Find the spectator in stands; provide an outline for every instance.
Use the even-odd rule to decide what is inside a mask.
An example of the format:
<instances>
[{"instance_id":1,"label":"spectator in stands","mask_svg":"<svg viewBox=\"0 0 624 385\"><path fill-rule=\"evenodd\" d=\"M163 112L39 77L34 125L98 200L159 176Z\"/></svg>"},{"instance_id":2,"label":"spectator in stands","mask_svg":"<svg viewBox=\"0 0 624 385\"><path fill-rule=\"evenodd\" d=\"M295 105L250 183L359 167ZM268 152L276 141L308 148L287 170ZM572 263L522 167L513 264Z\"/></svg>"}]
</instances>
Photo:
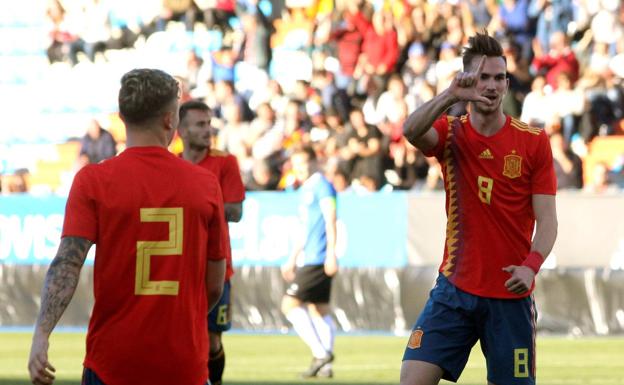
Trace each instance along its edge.
<instances>
[{"instance_id":1,"label":"spectator in stands","mask_svg":"<svg viewBox=\"0 0 624 385\"><path fill-rule=\"evenodd\" d=\"M193 0L163 0L161 12L160 16L156 19L156 31L165 31L170 21L183 22L187 31L193 31L195 22L197 18L197 10Z\"/></svg>"},{"instance_id":2,"label":"spectator in stands","mask_svg":"<svg viewBox=\"0 0 624 385\"><path fill-rule=\"evenodd\" d=\"M581 136L588 142L596 136L602 136L611 135L622 132L620 124L624 116L624 88L618 79L614 75L612 71L608 70L601 77L595 76L592 86L586 87L585 94L590 106L585 110L585 118L579 128Z\"/></svg>"},{"instance_id":3,"label":"spectator in stands","mask_svg":"<svg viewBox=\"0 0 624 385\"><path fill-rule=\"evenodd\" d=\"M327 141L325 152L330 161L336 163L336 167L343 171L350 183L350 178L353 167L353 163L355 158L355 154L348 145L349 139L351 136L351 128L346 128L339 114L334 110L327 110L326 119L327 123L330 128L330 135Z\"/></svg>"},{"instance_id":4,"label":"spectator in stands","mask_svg":"<svg viewBox=\"0 0 624 385\"><path fill-rule=\"evenodd\" d=\"M388 170L390 176L387 180L397 189L405 190L414 189L421 189L427 176L429 165L423 154L415 147L408 142L403 138L394 148L392 155L393 168Z\"/></svg>"},{"instance_id":5,"label":"spectator in stands","mask_svg":"<svg viewBox=\"0 0 624 385\"><path fill-rule=\"evenodd\" d=\"M250 13L242 13L241 17L243 38L240 56L244 62L268 73L272 53L270 45L270 39L273 27L270 21L260 8L258 0L252 0L255 6Z\"/></svg>"},{"instance_id":6,"label":"spectator in stands","mask_svg":"<svg viewBox=\"0 0 624 385\"><path fill-rule=\"evenodd\" d=\"M24 168L15 170L14 174L4 177L8 179L6 184L7 192L10 193L26 193L30 190L28 181L30 174L29 170Z\"/></svg>"},{"instance_id":7,"label":"spectator in stands","mask_svg":"<svg viewBox=\"0 0 624 385\"><path fill-rule=\"evenodd\" d=\"M567 33L569 25L574 19L574 9L573 0L531 0L528 9L528 16L532 18L536 18L536 38L542 49L546 53L549 49L551 35L555 32L562 32Z\"/></svg>"},{"instance_id":8,"label":"spectator in stands","mask_svg":"<svg viewBox=\"0 0 624 385\"><path fill-rule=\"evenodd\" d=\"M378 125L385 122L395 124L400 121L403 114L403 105L407 105L407 110L411 111L422 104L423 102L418 95L408 93L406 87L398 73L391 75L388 81L387 91L384 91L380 96L374 111L370 111L375 115L371 116L367 116L365 111L366 122ZM402 128L398 136L402 137Z\"/></svg>"},{"instance_id":9,"label":"spectator in stands","mask_svg":"<svg viewBox=\"0 0 624 385\"><path fill-rule=\"evenodd\" d=\"M221 31L224 35L232 31L232 27L230 24L230 19L236 17L236 0L195 0L195 1L203 15L204 22L208 29L215 29Z\"/></svg>"},{"instance_id":10,"label":"spectator in stands","mask_svg":"<svg viewBox=\"0 0 624 385\"><path fill-rule=\"evenodd\" d=\"M561 31L552 32L548 51L543 50L540 43L536 40L533 41L534 58L532 62L532 71L536 74L545 76L547 84L556 90L557 84L557 76L562 72L567 72L573 85L579 79L579 63L573 50L571 49L567 35Z\"/></svg>"},{"instance_id":11,"label":"spectator in stands","mask_svg":"<svg viewBox=\"0 0 624 385\"><path fill-rule=\"evenodd\" d=\"M503 100L503 108L505 113L514 117L519 117L521 112L522 103L527 93L530 91L532 78L529 68L529 63L528 59L521 56L520 48L510 39L505 39L500 42L507 61L507 73L509 80L509 91Z\"/></svg>"},{"instance_id":12,"label":"spectator in stands","mask_svg":"<svg viewBox=\"0 0 624 385\"><path fill-rule=\"evenodd\" d=\"M350 137L348 143L349 148L355 155L352 176L353 180L363 176L372 181L378 188L383 184L384 180L383 173L382 134L376 126L366 124L362 111L358 109L354 109L350 115Z\"/></svg>"},{"instance_id":13,"label":"spectator in stands","mask_svg":"<svg viewBox=\"0 0 624 385\"><path fill-rule=\"evenodd\" d=\"M552 100L550 96L546 94L546 82L544 76L539 75L534 78L531 86L531 90L525 97L523 102L522 111L520 119L531 126L543 128L548 127L548 130L551 130L550 126L554 123L555 117L554 113L556 106L552 105Z\"/></svg>"},{"instance_id":14,"label":"spectator in stands","mask_svg":"<svg viewBox=\"0 0 624 385\"><path fill-rule=\"evenodd\" d=\"M245 186L248 191L272 191L277 189L279 178L276 171L272 169L268 160L262 159L254 162L251 174L251 178L247 179Z\"/></svg>"},{"instance_id":15,"label":"spectator in stands","mask_svg":"<svg viewBox=\"0 0 624 385\"><path fill-rule=\"evenodd\" d=\"M611 179L610 170L608 164L604 162L596 163L591 171L590 182L584 187L584 192L598 194L606 194L615 193L621 190L620 189L617 184L613 183Z\"/></svg>"},{"instance_id":16,"label":"spectator in stands","mask_svg":"<svg viewBox=\"0 0 624 385\"><path fill-rule=\"evenodd\" d=\"M236 104L241 114L241 120L246 121L250 121L253 117L253 113L250 109L246 99L236 91L233 81L227 80L220 80L215 82L215 94L218 104L216 107L215 113L218 118L222 120L224 119L223 107L230 104Z\"/></svg>"},{"instance_id":17,"label":"spectator in stands","mask_svg":"<svg viewBox=\"0 0 624 385\"><path fill-rule=\"evenodd\" d=\"M467 31L471 36L474 32L488 28L492 20L492 16L498 13L496 1L492 0L468 0L460 2L460 6L462 17L466 22L464 23L472 26L472 31Z\"/></svg>"},{"instance_id":18,"label":"spectator in stands","mask_svg":"<svg viewBox=\"0 0 624 385\"><path fill-rule=\"evenodd\" d=\"M514 43L521 47L521 57L530 57L531 53L531 35L530 28L531 28L529 16L527 12L529 0L503 0L500 4L498 17L501 29L498 31L502 35L507 35L511 37Z\"/></svg>"},{"instance_id":19,"label":"spectator in stands","mask_svg":"<svg viewBox=\"0 0 624 385\"><path fill-rule=\"evenodd\" d=\"M550 142L553 156L555 173L557 180L557 189L581 189L583 186L583 170L581 158L573 152L561 133L557 132L550 135Z\"/></svg>"},{"instance_id":20,"label":"spectator in stands","mask_svg":"<svg viewBox=\"0 0 624 385\"><path fill-rule=\"evenodd\" d=\"M364 37L370 26L370 22L365 15L361 8L363 0L346 0L346 8L343 12L339 22L335 23L333 30L330 37L336 44L337 58L340 66L336 80L336 84L339 88L347 90L353 96L355 89L355 83L354 74L362 48Z\"/></svg>"},{"instance_id":21,"label":"spectator in stands","mask_svg":"<svg viewBox=\"0 0 624 385\"><path fill-rule=\"evenodd\" d=\"M76 18L79 26L76 32L78 38L70 43L69 58L73 66L79 62L78 57L78 52L84 52L86 56L91 62L95 62L95 57L98 52L104 52L107 48L106 44L111 38L109 16L109 9L106 3L99 0L91 0L85 3L81 16Z\"/></svg>"},{"instance_id":22,"label":"spectator in stands","mask_svg":"<svg viewBox=\"0 0 624 385\"><path fill-rule=\"evenodd\" d=\"M572 89L571 78L567 72L560 72L557 77L557 87L551 96L551 104L555 107L556 123L561 129L565 142L569 144L573 136L577 130L577 122L585 107L585 99L582 91L577 89Z\"/></svg>"},{"instance_id":23,"label":"spectator in stands","mask_svg":"<svg viewBox=\"0 0 624 385\"><path fill-rule=\"evenodd\" d=\"M372 25L369 26L364 38L362 45L362 51L355 71L354 76L359 78L358 92L365 93L367 88L367 83L371 82L375 84L374 90L375 94L373 97L376 100L385 88L389 76L394 70L399 57L399 50L396 30L394 28L392 20L392 14L388 11L378 11L373 14Z\"/></svg>"},{"instance_id":24,"label":"spectator in stands","mask_svg":"<svg viewBox=\"0 0 624 385\"><path fill-rule=\"evenodd\" d=\"M251 141L251 131L249 122L243 121L241 108L239 104L235 103L228 103L222 106L224 125L220 129L218 135L218 145L219 149L234 155L238 160L241 172L245 175L251 171L253 164L253 159L251 156L251 148L253 143Z\"/></svg>"},{"instance_id":25,"label":"spectator in stands","mask_svg":"<svg viewBox=\"0 0 624 385\"><path fill-rule=\"evenodd\" d=\"M80 153L79 152L80 162L82 165L91 164L96 164L104 160L116 155L116 142L110 133L102 127L96 119L91 119L88 126L86 133L82 139Z\"/></svg>"},{"instance_id":26,"label":"spectator in stands","mask_svg":"<svg viewBox=\"0 0 624 385\"><path fill-rule=\"evenodd\" d=\"M49 25L48 30L48 35L50 42L46 51L48 59L50 63L61 62L65 60L68 56L70 44L77 38L70 31L66 18L66 11L62 4L59 0L51 0L48 4L46 11L46 17Z\"/></svg>"},{"instance_id":27,"label":"spectator in stands","mask_svg":"<svg viewBox=\"0 0 624 385\"><path fill-rule=\"evenodd\" d=\"M259 105L257 109L257 115L250 124L250 136L249 141L252 145L251 152L255 163L272 157L275 157L281 148L283 137L283 132L280 128L276 126L275 113L268 102Z\"/></svg>"}]
</instances>

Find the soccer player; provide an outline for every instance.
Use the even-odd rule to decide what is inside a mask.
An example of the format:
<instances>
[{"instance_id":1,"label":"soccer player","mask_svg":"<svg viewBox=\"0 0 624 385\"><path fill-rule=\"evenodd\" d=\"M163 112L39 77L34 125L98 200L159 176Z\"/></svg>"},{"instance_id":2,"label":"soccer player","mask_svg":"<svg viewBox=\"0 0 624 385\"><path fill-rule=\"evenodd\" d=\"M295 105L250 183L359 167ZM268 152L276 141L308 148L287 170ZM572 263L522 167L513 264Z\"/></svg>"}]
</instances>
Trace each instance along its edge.
<instances>
[{"instance_id":1,"label":"soccer player","mask_svg":"<svg viewBox=\"0 0 624 385\"><path fill-rule=\"evenodd\" d=\"M442 166L446 193L447 228L443 260L439 268L439 275L429 299L415 325L404 353L401 375L401 385L421 385L438 384L441 378L456 382L467 361L472 347L479 339L487 364L487 381L491 385L535 384L535 308L532 293L535 278L545 257L549 254L555 241L557 230L555 199L556 183L548 137L544 131L529 126L503 113L501 102L508 89L506 61L499 43L485 33L472 36L463 51L464 72L457 74L448 88L413 112L404 123L405 137L428 156L435 156ZM456 118L445 114L446 110L458 101L469 101L469 114Z\"/></svg>"},{"instance_id":2,"label":"soccer player","mask_svg":"<svg viewBox=\"0 0 624 385\"><path fill-rule=\"evenodd\" d=\"M46 276L39 315L35 327L28 367L33 384L53 384L55 370L48 360L49 336L70 301L78 282L80 272L91 244L97 244L94 269L94 306L88 328L82 385L136 385L205 384L208 379L208 337L204 318L221 296L225 276L226 242L222 195L217 180L212 173L192 165L166 150L178 123L179 88L175 79L162 71L150 69L135 69L122 76L119 94L119 112L126 126L127 150L101 163L84 167L75 177L67 202L60 246Z\"/></svg>"},{"instance_id":3,"label":"soccer player","mask_svg":"<svg viewBox=\"0 0 624 385\"><path fill-rule=\"evenodd\" d=\"M240 221L242 214L242 203L245 197L245 191L238 165L237 160L234 156L215 149L211 149L211 143L215 128L211 126L212 112L206 104L200 101L188 101L181 105L179 114L180 120L178 131L183 142L183 158L208 170L216 176L220 184L224 202L225 220L232 222ZM212 385L221 385L225 366L225 355L221 336L223 332L231 329L231 288L230 279L234 272L232 266L230 245L228 231L226 277L222 296L217 305L210 313L208 319L208 328L210 341L209 372L209 377Z\"/></svg>"},{"instance_id":4,"label":"soccer player","mask_svg":"<svg viewBox=\"0 0 624 385\"><path fill-rule=\"evenodd\" d=\"M333 377L331 363L334 359L333 348L335 331L336 327L330 312L329 304L332 278L338 271L338 267L335 247L336 243L336 191L319 169L314 151L308 147L294 152L290 158L295 177L302 184L299 189L300 203L299 209L305 237L299 246L296 246L288 261L282 266L282 274L285 280L290 283L282 301L282 310L286 317L292 324L295 331L311 349L313 356L312 362L308 370L302 373L302 377L307 378L318 376Z\"/></svg>"}]
</instances>

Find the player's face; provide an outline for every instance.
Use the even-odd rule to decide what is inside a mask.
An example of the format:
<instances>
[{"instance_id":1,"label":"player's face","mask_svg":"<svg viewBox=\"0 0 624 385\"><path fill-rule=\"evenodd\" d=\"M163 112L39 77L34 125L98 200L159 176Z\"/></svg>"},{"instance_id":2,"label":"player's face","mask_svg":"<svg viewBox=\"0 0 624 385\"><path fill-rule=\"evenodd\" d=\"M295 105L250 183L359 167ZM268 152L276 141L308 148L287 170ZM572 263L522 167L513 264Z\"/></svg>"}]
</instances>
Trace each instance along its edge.
<instances>
[{"instance_id":1,"label":"player's face","mask_svg":"<svg viewBox=\"0 0 624 385\"><path fill-rule=\"evenodd\" d=\"M303 153L295 153L291 158L291 163L293 172L297 180L301 182L305 181L309 177L310 173L310 162L307 154Z\"/></svg>"},{"instance_id":2,"label":"player's face","mask_svg":"<svg viewBox=\"0 0 624 385\"><path fill-rule=\"evenodd\" d=\"M191 148L200 149L210 148L213 133L214 129L211 125L211 115L209 112L198 110L189 110L186 116L185 116L183 124L185 128L183 132L183 139Z\"/></svg>"},{"instance_id":3,"label":"player's face","mask_svg":"<svg viewBox=\"0 0 624 385\"><path fill-rule=\"evenodd\" d=\"M477 89L481 95L493 101L492 105L488 105L478 102L474 102L473 105L476 111L482 114L489 114L500 111L502 100L506 93L508 88L508 82L506 70L506 63L502 57L486 57L484 66L477 84ZM473 67L478 65L480 58L475 58L472 62ZM477 68L471 68L472 71Z\"/></svg>"}]
</instances>

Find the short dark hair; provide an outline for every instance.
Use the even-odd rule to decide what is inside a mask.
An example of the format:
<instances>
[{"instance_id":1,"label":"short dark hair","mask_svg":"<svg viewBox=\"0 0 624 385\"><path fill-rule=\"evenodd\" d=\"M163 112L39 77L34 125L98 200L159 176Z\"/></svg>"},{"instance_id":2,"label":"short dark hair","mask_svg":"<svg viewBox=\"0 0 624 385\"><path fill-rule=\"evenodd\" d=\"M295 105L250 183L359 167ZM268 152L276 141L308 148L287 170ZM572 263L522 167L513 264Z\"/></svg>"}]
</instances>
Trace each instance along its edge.
<instances>
[{"instance_id":1,"label":"short dark hair","mask_svg":"<svg viewBox=\"0 0 624 385\"><path fill-rule=\"evenodd\" d=\"M308 161L317 161L317 156L315 151L312 147L308 145L303 146L295 149L291 156L294 155L304 154L308 156Z\"/></svg>"},{"instance_id":2,"label":"short dark hair","mask_svg":"<svg viewBox=\"0 0 624 385\"><path fill-rule=\"evenodd\" d=\"M501 44L494 38L490 36L485 30L483 33L478 33L468 39L468 46L464 47L462 53L464 71L468 70L472 62L475 58L479 58L484 55L488 57L502 57L506 64L506 61Z\"/></svg>"},{"instance_id":3,"label":"short dark hair","mask_svg":"<svg viewBox=\"0 0 624 385\"><path fill-rule=\"evenodd\" d=\"M185 102L180 106L179 111L179 117L181 123L190 110L198 110L211 113L210 107L205 103L199 100L190 100Z\"/></svg>"},{"instance_id":4,"label":"short dark hair","mask_svg":"<svg viewBox=\"0 0 624 385\"><path fill-rule=\"evenodd\" d=\"M121 86L118 97L119 109L120 114L125 122L135 124L140 124L164 114L170 103L178 98L179 90L179 84L173 77L163 71L155 69L135 69L124 74L121 80Z\"/></svg>"}]
</instances>

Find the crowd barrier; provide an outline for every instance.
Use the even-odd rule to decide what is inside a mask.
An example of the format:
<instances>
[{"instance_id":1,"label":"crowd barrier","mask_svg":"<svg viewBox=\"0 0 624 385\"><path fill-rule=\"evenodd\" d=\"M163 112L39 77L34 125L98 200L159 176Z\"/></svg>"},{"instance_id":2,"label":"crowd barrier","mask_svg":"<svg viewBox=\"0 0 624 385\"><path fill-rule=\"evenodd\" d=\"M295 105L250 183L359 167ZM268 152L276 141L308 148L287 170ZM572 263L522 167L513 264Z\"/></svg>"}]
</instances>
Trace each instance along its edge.
<instances>
[{"instance_id":1,"label":"crowd barrier","mask_svg":"<svg viewBox=\"0 0 624 385\"><path fill-rule=\"evenodd\" d=\"M376 330L405 333L412 325L425 302L437 274L437 268L442 254L445 228L444 194L394 192L365 195L341 194L338 199L338 254L342 272L336 277L332 298L337 323L342 331ZM573 334L615 334L624 332L624 220L624 195L595 196L578 193L562 193L557 196L559 227L558 240L538 279L535 295L539 310L538 328L542 331ZM285 287L278 268L288 256L298 235L297 194L280 192L248 193L241 222L230 225L234 264L235 264L233 314L234 327L254 331L285 331L288 324L278 309ZM57 249L63 221L65 197L17 195L0 197L0 326L27 326L33 324L40 300L40 292L47 268ZM66 326L86 326L92 304L93 254L91 252L72 303L60 323Z\"/></svg>"}]
</instances>

